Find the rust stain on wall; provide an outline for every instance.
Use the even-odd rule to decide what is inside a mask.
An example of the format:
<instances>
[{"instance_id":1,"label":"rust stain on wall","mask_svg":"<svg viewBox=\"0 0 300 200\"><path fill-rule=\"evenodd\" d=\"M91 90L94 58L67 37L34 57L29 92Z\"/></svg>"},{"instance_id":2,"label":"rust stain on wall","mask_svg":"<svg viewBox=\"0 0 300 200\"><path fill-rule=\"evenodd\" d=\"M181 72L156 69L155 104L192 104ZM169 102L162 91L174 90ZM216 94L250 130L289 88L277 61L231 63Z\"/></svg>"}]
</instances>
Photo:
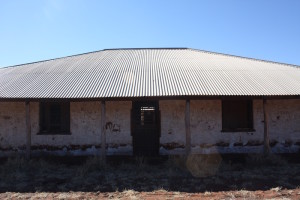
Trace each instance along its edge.
<instances>
[{"instance_id":1,"label":"rust stain on wall","mask_svg":"<svg viewBox=\"0 0 300 200\"><path fill-rule=\"evenodd\" d=\"M215 146L226 147L230 146L229 145L229 143L221 141L217 143L216 142Z\"/></svg>"},{"instance_id":2,"label":"rust stain on wall","mask_svg":"<svg viewBox=\"0 0 300 200\"><path fill-rule=\"evenodd\" d=\"M236 147L237 146L243 146L243 143L241 142L237 142L232 145L234 146Z\"/></svg>"},{"instance_id":3,"label":"rust stain on wall","mask_svg":"<svg viewBox=\"0 0 300 200\"><path fill-rule=\"evenodd\" d=\"M284 146L287 147L288 147L292 146L293 142L290 140L285 140Z\"/></svg>"},{"instance_id":4,"label":"rust stain on wall","mask_svg":"<svg viewBox=\"0 0 300 200\"><path fill-rule=\"evenodd\" d=\"M119 144L114 143L106 145L110 148L115 148L124 147L128 145L129 144Z\"/></svg>"},{"instance_id":5,"label":"rust stain on wall","mask_svg":"<svg viewBox=\"0 0 300 200\"><path fill-rule=\"evenodd\" d=\"M166 143L159 145L162 147L168 150L172 150L178 148L185 148L185 145L173 142L174 143Z\"/></svg>"},{"instance_id":6,"label":"rust stain on wall","mask_svg":"<svg viewBox=\"0 0 300 200\"><path fill-rule=\"evenodd\" d=\"M214 144L207 144L206 143L198 145L202 148L209 148L215 146Z\"/></svg>"},{"instance_id":7,"label":"rust stain on wall","mask_svg":"<svg viewBox=\"0 0 300 200\"><path fill-rule=\"evenodd\" d=\"M271 140L269 144L271 148L272 147L274 147L277 143L278 145L278 141L274 140Z\"/></svg>"},{"instance_id":8,"label":"rust stain on wall","mask_svg":"<svg viewBox=\"0 0 300 200\"><path fill-rule=\"evenodd\" d=\"M1 117L5 120L7 120L11 119L11 116L3 116Z\"/></svg>"},{"instance_id":9,"label":"rust stain on wall","mask_svg":"<svg viewBox=\"0 0 300 200\"><path fill-rule=\"evenodd\" d=\"M68 145L60 146L42 145L35 145L30 148L33 150L39 150L56 151L62 151L66 150L69 151L76 150L80 150L84 151L88 149L93 148L100 149L101 147L101 145ZM127 144L108 144L107 143L106 148L117 148L127 146ZM1 148L0 150L2 150ZM25 147L24 148L25 150Z\"/></svg>"},{"instance_id":10,"label":"rust stain on wall","mask_svg":"<svg viewBox=\"0 0 300 200\"><path fill-rule=\"evenodd\" d=\"M245 146L259 146L263 145L263 142L262 141L254 140L249 140L246 144Z\"/></svg>"}]
</instances>

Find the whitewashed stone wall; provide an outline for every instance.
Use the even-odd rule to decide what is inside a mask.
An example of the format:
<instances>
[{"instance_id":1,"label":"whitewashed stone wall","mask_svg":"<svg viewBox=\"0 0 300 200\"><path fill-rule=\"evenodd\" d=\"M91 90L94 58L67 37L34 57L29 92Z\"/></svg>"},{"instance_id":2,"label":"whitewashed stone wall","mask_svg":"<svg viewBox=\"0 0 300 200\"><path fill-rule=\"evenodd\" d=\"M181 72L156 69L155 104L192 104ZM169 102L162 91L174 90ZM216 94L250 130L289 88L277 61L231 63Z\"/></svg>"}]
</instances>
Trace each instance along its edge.
<instances>
[{"instance_id":1,"label":"whitewashed stone wall","mask_svg":"<svg viewBox=\"0 0 300 200\"><path fill-rule=\"evenodd\" d=\"M161 154L175 153L179 153L183 152L185 143L185 101L181 101L163 100L165 101L160 101L159 104L161 115L161 135L160 142L161 146L160 151Z\"/></svg>"},{"instance_id":2,"label":"whitewashed stone wall","mask_svg":"<svg viewBox=\"0 0 300 200\"><path fill-rule=\"evenodd\" d=\"M192 153L259 153L263 151L264 120L263 111L263 100L253 100L253 123L255 131L251 132L222 132L222 113L221 100L192 100L190 108L191 117L191 133ZM270 115L270 138L272 151L276 153L283 152L295 152L299 151L300 143L300 100L270 100L268 104ZM161 147L160 152L163 154L171 154L184 153L185 139L185 101L171 101L160 101L160 106L162 121Z\"/></svg>"},{"instance_id":3,"label":"whitewashed stone wall","mask_svg":"<svg viewBox=\"0 0 300 200\"><path fill-rule=\"evenodd\" d=\"M70 105L70 135L38 135L39 129L39 103L31 103L31 112L34 117L32 117L32 145L35 146L47 147L51 150L51 146L61 147L66 146L95 145L101 143L100 128L101 111L101 107L99 102L71 102Z\"/></svg>"},{"instance_id":4,"label":"whitewashed stone wall","mask_svg":"<svg viewBox=\"0 0 300 200\"><path fill-rule=\"evenodd\" d=\"M222 123L221 100L191 100L191 121L192 153L242 153L261 152L263 141L263 104L262 100L254 100L253 103L254 132L222 132ZM32 141L33 151L50 151L57 154L68 154L75 155L96 154L100 154L101 135L100 131L101 113L101 107L100 102L71 102L70 107L71 116L70 121L71 135L38 135L39 129L39 105L36 101L31 104ZM270 139L273 152L295 152L299 151L300 143L300 100L270 100L268 104L270 113ZM161 145L160 154L175 154L184 152L185 142L185 100L164 100L159 102L161 114L161 134L160 141ZM106 114L107 142L108 154L132 154L132 139L130 127L130 111L133 104L129 101L113 101L111 102L106 102ZM0 102L0 152L13 151L24 151L26 142L25 109L25 102Z\"/></svg>"},{"instance_id":5,"label":"whitewashed stone wall","mask_svg":"<svg viewBox=\"0 0 300 200\"><path fill-rule=\"evenodd\" d=\"M253 122L255 131L251 132L222 132L222 104L221 100L198 100L196 101L191 101L191 125L192 145L192 149L194 153L215 153L219 152L224 153L232 153L249 151L253 151L253 146L260 146L263 142L263 118L262 101L258 100L253 100ZM260 149L254 148L255 152Z\"/></svg>"},{"instance_id":6,"label":"whitewashed stone wall","mask_svg":"<svg viewBox=\"0 0 300 200\"><path fill-rule=\"evenodd\" d=\"M270 113L269 121L270 127L270 142L273 147L273 151L278 152L294 152L299 151L300 143L300 100L273 100L269 101Z\"/></svg>"},{"instance_id":7,"label":"whitewashed stone wall","mask_svg":"<svg viewBox=\"0 0 300 200\"><path fill-rule=\"evenodd\" d=\"M15 149L15 148L24 146L26 141L25 126L25 103L7 102L0 102L0 148L2 151L5 150Z\"/></svg>"},{"instance_id":8,"label":"whitewashed stone wall","mask_svg":"<svg viewBox=\"0 0 300 200\"><path fill-rule=\"evenodd\" d=\"M76 155L93 154L100 154L101 134L101 107L100 102L70 102L70 135L39 135L39 103L31 101L30 106L31 111L32 149L38 151L50 151L55 154L72 154ZM0 102L0 151L21 151L25 149L26 141L25 106L25 102ZM131 102L125 101L121 102L107 102L106 107L107 129L107 142L108 154L114 154L119 151L124 154L131 154L132 150L130 130L130 118Z\"/></svg>"},{"instance_id":9,"label":"whitewashed stone wall","mask_svg":"<svg viewBox=\"0 0 300 200\"><path fill-rule=\"evenodd\" d=\"M106 103L106 141L108 145L108 154L112 155L113 154L120 154L131 155L133 151L132 146L132 140L130 124L131 120L131 113L132 103L129 101L112 101Z\"/></svg>"}]
</instances>

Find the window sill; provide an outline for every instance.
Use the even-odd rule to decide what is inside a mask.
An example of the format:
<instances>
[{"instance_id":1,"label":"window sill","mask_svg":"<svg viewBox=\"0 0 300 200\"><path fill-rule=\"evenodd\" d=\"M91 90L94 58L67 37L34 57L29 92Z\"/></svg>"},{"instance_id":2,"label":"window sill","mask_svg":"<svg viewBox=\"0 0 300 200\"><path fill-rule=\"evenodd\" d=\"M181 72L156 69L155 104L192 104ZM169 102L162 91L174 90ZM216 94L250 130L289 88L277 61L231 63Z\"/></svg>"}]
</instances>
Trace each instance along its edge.
<instances>
[{"instance_id":1,"label":"window sill","mask_svg":"<svg viewBox=\"0 0 300 200\"><path fill-rule=\"evenodd\" d=\"M247 128L238 128L236 129L222 129L221 132L255 132L256 130L255 129Z\"/></svg>"},{"instance_id":2,"label":"window sill","mask_svg":"<svg viewBox=\"0 0 300 200\"><path fill-rule=\"evenodd\" d=\"M71 132L38 132L37 135L71 135Z\"/></svg>"}]
</instances>

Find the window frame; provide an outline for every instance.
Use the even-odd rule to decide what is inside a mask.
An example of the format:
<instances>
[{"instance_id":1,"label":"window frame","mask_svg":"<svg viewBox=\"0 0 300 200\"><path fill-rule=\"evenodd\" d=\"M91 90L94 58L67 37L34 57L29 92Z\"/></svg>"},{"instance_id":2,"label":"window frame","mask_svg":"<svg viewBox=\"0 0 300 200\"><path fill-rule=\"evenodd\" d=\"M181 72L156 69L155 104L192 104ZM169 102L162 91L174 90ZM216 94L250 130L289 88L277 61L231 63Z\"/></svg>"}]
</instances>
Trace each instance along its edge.
<instances>
[{"instance_id":1,"label":"window frame","mask_svg":"<svg viewBox=\"0 0 300 200\"><path fill-rule=\"evenodd\" d=\"M222 128L221 132L255 132L254 126L253 109L253 100L246 99L236 100L229 100L225 99L227 100L222 100L222 105L221 103L222 109ZM247 109L246 117L248 115L246 124L247 122L248 126L246 127L238 127L232 128L228 127L224 127L225 124L224 121L226 113L224 111L224 105L226 101L232 103L243 101L247 102L246 103Z\"/></svg>"},{"instance_id":2,"label":"window frame","mask_svg":"<svg viewBox=\"0 0 300 200\"><path fill-rule=\"evenodd\" d=\"M44 102L39 102L39 130L38 135L69 135L71 134L70 129L70 102L66 102L62 101L63 102L49 101L42 101ZM60 122L59 127L57 130L53 129L54 124L51 121L51 115L55 115L55 114L51 112L51 106L59 106L59 116Z\"/></svg>"}]
</instances>

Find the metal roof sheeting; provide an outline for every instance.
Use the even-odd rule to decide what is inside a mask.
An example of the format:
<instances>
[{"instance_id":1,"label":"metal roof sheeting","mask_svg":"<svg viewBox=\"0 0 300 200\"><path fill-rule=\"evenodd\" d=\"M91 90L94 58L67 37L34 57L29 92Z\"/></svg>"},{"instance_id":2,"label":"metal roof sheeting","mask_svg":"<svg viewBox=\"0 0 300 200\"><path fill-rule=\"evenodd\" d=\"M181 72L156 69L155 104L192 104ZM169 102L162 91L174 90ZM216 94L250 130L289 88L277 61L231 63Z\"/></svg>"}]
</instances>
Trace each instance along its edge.
<instances>
[{"instance_id":1,"label":"metal roof sheeting","mask_svg":"<svg viewBox=\"0 0 300 200\"><path fill-rule=\"evenodd\" d=\"M11 98L76 98L106 98L184 96L257 96L300 95L300 68L290 65L239 57L191 49L181 49L117 49L105 50L72 56L22 65L4 68L0 68L0 99Z\"/></svg>"}]
</instances>

